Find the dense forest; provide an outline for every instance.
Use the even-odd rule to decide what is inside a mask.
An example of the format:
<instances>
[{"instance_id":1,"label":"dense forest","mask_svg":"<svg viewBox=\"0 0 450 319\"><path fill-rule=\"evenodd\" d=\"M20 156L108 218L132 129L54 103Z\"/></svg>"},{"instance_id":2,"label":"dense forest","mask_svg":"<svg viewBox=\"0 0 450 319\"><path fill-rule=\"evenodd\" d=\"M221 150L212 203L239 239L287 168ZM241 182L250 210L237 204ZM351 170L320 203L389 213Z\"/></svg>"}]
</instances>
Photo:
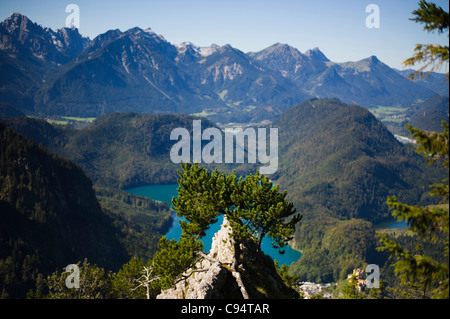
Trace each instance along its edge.
<instances>
[{"instance_id":1,"label":"dense forest","mask_svg":"<svg viewBox=\"0 0 450 319\"><path fill-rule=\"evenodd\" d=\"M0 123L0 208L2 222L0 226L0 276L2 284L2 298L10 298L25 297L28 290L35 289L38 278L50 274L57 269L84 259L111 270L117 270L133 256L146 258L157 250L155 243L171 222L170 212L166 204L159 204L149 199L129 194L123 194L105 189L97 190L100 205L91 181L75 163L48 152L44 146L36 144Z\"/></svg>"},{"instance_id":2,"label":"dense forest","mask_svg":"<svg viewBox=\"0 0 450 319\"><path fill-rule=\"evenodd\" d=\"M114 113L97 118L89 127L78 130L67 126L53 125L43 120L23 117L12 118L4 120L7 125L24 134L38 144L43 143L49 150L72 160L80 166L96 185L121 189L125 189L150 184L161 184L176 183L178 165L173 163L170 158L170 150L175 142L170 140L170 132L175 128L182 127L192 132L193 120L200 118L192 116L179 114L166 115L162 114ZM247 174L254 170L255 165L247 164L216 164L218 168L225 171L236 170L239 175ZM202 122L202 130L209 127L215 127L213 123L203 117ZM203 146L208 141L202 141ZM213 168L212 164L206 167Z\"/></svg>"},{"instance_id":3,"label":"dense forest","mask_svg":"<svg viewBox=\"0 0 450 319\"><path fill-rule=\"evenodd\" d=\"M377 240L375 234L374 224L390 218L389 208L386 204L387 196L396 195L403 200L412 204L436 204L427 192L429 185L444 178L448 172L436 166L428 167L422 157L414 152L414 146L400 143L377 118L366 109L356 105L348 105L334 99L318 99L306 101L287 111L271 125L280 128L280 164L274 179L282 188L288 190L288 198L294 202L296 207L305 217L294 236L294 246L304 253L301 259L291 266L291 272L303 280L322 282L330 282L345 278L354 269L369 263L384 263L385 255L376 252Z\"/></svg>"},{"instance_id":4,"label":"dense forest","mask_svg":"<svg viewBox=\"0 0 450 319\"><path fill-rule=\"evenodd\" d=\"M386 202L387 196L394 194L412 203L433 204L432 200L425 191L434 181L442 179L446 172L436 167L428 167L412 146L402 144L367 110L359 106L345 104L335 99L321 100L314 99L303 103L289 110L270 126L279 127L279 169L271 178L288 192L288 197L304 217L294 235L293 245L304 253L300 261L291 266L291 273L303 280L326 282L342 279L353 269L367 263L384 263L386 256L375 251L376 245L375 230L373 224L387 219L390 215ZM130 206L126 193L119 189L147 184L172 183L176 181L178 165L171 163L169 156L171 146L174 142L169 139L170 131L176 127L185 127L191 131L193 117L185 115L156 115L129 113L117 113L100 117L87 127L78 130L65 126L53 125L42 120L21 117L4 120L7 124L56 153L69 158L82 167L94 183L98 198L105 210L117 211ZM150 256L155 250L160 233L153 230L164 229L169 217L167 212L164 223L161 219L155 225L150 213L143 227L146 231L147 242L140 249L140 256ZM256 170L255 165L245 164L228 167L224 164L218 164L218 169L225 171L235 168L238 175L244 176ZM129 214L128 218L136 222L137 214ZM205 119L202 123L206 127L214 125ZM136 207L130 208L137 213Z\"/></svg>"}]
</instances>

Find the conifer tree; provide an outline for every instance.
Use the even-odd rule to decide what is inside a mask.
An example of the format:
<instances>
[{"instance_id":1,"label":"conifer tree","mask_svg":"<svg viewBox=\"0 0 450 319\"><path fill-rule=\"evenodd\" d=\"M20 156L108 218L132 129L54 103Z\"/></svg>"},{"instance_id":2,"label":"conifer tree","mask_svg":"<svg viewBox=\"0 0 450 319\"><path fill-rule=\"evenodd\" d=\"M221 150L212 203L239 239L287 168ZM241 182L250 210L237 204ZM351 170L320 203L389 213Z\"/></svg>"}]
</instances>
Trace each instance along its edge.
<instances>
[{"instance_id":1,"label":"conifer tree","mask_svg":"<svg viewBox=\"0 0 450 319\"><path fill-rule=\"evenodd\" d=\"M423 254L419 248L417 254L406 249L385 235L378 235L383 245L379 250L389 252L392 257L396 257L398 261L394 265L395 271L400 277L402 284L412 287L416 287L420 292L420 297L425 298L430 295L434 298L449 298L449 268L448 263L441 263ZM431 195L441 197L439 205L422 207L408 205L400 202L395 196L389 197L387 203L393 211L392 215L400 221L406 220L407 224L411 231L424 241L439 243L443 236L442 251L448 261L449 247L449 209L448 205L449 189L448 178L441 183L432 185ZM418 145L417 152L423 152L430 165L437 162L441 162L444 169L449 169L449 151L448 147L449 135L449 124L444 122L445 131L441 133L430 133L408 126L413 138L417 140Z\"/></svg>"},{"instance_id":2,"label":"conifer tree","mask_svg":"<svg viewBox=\"0 0 450 319\"><path fill-rule=\"evenodd\" d=\"M267 176L260 175L258 171L254 174L251 174L238 180L233 179L232 207L229 211L227 216L234 231L236 240L253 240L260 251L262 242L265 236L271 237L273 246L281 250L292 238L296 225L301 219L301 215L294 215L296 211L292 202L285 201L288 192L279 193L279 185L274 186Z\"/></svg>"},{"instance_id":3,"label":"conifer tree","mask_svg":"<svg viewBox=\"0 0 450 319\"><path fill-rule=\"evenodd\" d=\"M286 191L280 194L278 185L274 187L272 182L265 176L261 175L257 172L244 177L237 178L235 172L228 174L219 173L217 169L212 172L195 164L182 164L183 172L179 172L179 180L178 197L172 200L172 205L179 217L185 217L187 221L182 221L181 226L184 234L200 238L204 236L205 232L211 224L216 222L219 215L226 215L231 226L236 240L251 240L257 244L259 250L263 239L266 235L271 238L274 246L281 249L291 240L295 230L295 225L302 219L299 214L295 215L296 210L291 202L286 201Z\"/></svg>"},{"instance_id":4,"label":"conifer tree","mask_svg":"<svg viewBox=\"0 0 450 319\"><path fill-rule=\"evenodd\" d=\"M130 298L133 299L144 299L146 296L144 287L137 287L136 282L141 275L141 273L145 266L143 260L136 257L132 257L128 263L124 264L120 270L113 276L112 283L112 291L115 298L124 299Z\"/></svg>"},{"instance_id":5,"label":"conifer tree","mask_svg":"<svg viewBox=\"0 0 450 319\"><path fill-rule=\"evenodd\" d=\"M66 285L66 280L70 273L63 271L65 272L56 271L46 278L46 285L48 286L49 292L45 298L50 299L103 299L111 297L111 273L106 271L102 268L94 264L90 264L86 258L82 263L78 262L80 276L79 287L77 288L68 288Z\"/></svg>"},{"instance_id":6,"label":"conifer tree","mask_svg":"<svg viewBox=\"0 0 450 319\"><path fill-rule=\"evenodd\" d=\"M431 67L431 71L439 69L441 65L449 60L449 45L445 46L434 44L417 44L415 50L415 54L410 58L403 62L405 66L413 66L417 63L423 63L423 66L416 72L410 75L410 79L421 78L424 76L424 70ZM440 34L448 32L449 26L449 13L444 10L433 3L429 3L424 0L419 1L419 8L412 13L416 16L410 20L426 25L423 28L428 32L433 32L437 31ZM448 71L446 75L448 82L449 76Z\"/></svg>"},{"instance_id":7,"label":"conifer tree","mask_svg":"<svg viewBox=\"0 0 450 319\"><path fill-rule=\"evenodd\" d=\"M425 298L431 295L432 298L449 298L449 268L448 264L449 250L449 208L448 204L449 192L448 178L441 183L433 185L430 195L440 197L439 205L423 207L409 205L402 203L394 196L388 198L387 203L393 211L392 215L400 221L405 220L410 229L420 240L436 243L442 243L442 251L448 262L441 263L424 254L419 243L417 253L406 249L385 235L378 234L383 245L377 249L389 252L391 257L397 258L397 262L393 265L396 273L406 287L414 287L420 291L420 297ZM422 131L407 124L407 129L412 133L411 137L417 141L416 151L423 154L428 161L429 166L439 162L448 174L449 164L449 124L443 121L444 133ZM411 20L425 24L425 30L429 32L436 31L440 33L448 32L449 24L449 14L440 7L426 1L420 0L418 9L413 12L416 17ZM403 63L407 65L413 65L419 61L426 64L410 78L414 79L417 75L422 76L422 71L428 67L435 68L449 61L449 47L437 45L417 45L415 55Z\"/></svg>"},{"instance_id":8,"label":"conifer tree","mask_svg":"<svg viewBox=\"0 0 450 319\"><path fill-rule=\"evenodd\" d=\"M194 236L190 237L191 236L182 235L178 242L174 239L168 240L164 235L161 239L158 245L160 250L155 254L151 261L148 262L147 267L151 267L155 278L159 278L152 283L153 290L158 291L170 288L181 274L188 269L195 266L195 264L198 260L197 252L201 251L203 248L203 243L195 238Z\"/></svg>"},{"instance_id":9,"label":"conifer tree","mask_svg":"<svg viewBox=\"0 0 450 319\"><path fill-rule=\"evenodd\" d=\"M363 295L360 291L358 283L358 279L356 275L352 275L351 277L345 285L342 290L343 295L343 299L365 299Z\"/></svg>"},{"instance_id":10,"label":"conifer tree","mask_svg":"<svg viewBox=\"0 0 450 319\"><path fill-rule=\"evenodd\" d=\"M178 170L179 177L178 182L179 186L178 190L178 197L172 199L172 206L177 211L177 215L181 217L185 217L187 221L180 221L180 225L184 235L195 236L198 238L205 236L205 232L211 224L216 222L219 215L227 213L231 205L230 199L232 191L231 188L231 181L236 178L234 173L228 176L219 173L216 168L212 173L196 164L185 163L187 164L181 164L183 171Z\"/></svg>"}]
</instances>

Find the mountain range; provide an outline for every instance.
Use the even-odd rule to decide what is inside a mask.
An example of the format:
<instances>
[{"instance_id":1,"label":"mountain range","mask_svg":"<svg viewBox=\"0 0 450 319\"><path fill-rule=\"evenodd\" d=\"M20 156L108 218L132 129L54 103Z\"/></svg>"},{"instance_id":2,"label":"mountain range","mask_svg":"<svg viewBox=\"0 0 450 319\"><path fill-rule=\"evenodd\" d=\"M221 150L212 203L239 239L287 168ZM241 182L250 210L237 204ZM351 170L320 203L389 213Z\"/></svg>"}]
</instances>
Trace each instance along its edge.
<instances>
[{"instance_id":1,"label":"mountain range","mask_svg":"<svg viewBox=\"0 0 450 319\"><path fill-rule=\"evenodd\" d=\"M444 81L445 75L435 73L423 81L413 82L405 79L406 73L391 68L374 56L355 62L338 63L330 61L317 47L302 53L289 45L278 43L259 52L245 53L229 45L200 47L188 42L173 45L149 29L111 30L91 40L82 36L77 29L65 28L54 30L40 26L21 14L15 13L0 24L0 117L15 117L0 122L0 212L3 218L0 227L0 282L6 283L0 297L23 296L38 282L39 276L86 257L109 270L116 270L132 256L147 258L157 250L157 242L172 221L169 207L125 192L126 188L146 184L175 183L178 166L169 160L170 132L174 127L185 127L192 132L192 122L199 115L210 118L202 120L204 127L216 127L215 123L273 121L269 126L279 127L279 169L271 178L288 192L288 198L304 217L294 236L293 246L303 251L303 257L291 266L291 271L302 280L327 282L344 279L353 269L367 263L381 264L385 258L377 254L374 224L390 217L385 197L395 194L404 202L423 205L434 203L426 194L429 185L448 176L448 172L429 167L411 145L398 142L394 136L367 107L390 113L392 108L402 108L412 122L434 129L442 117L448 118L448 93L437 81ZM22 115L97 117L89 126L77 129ZM234 167L239 175L255 171L255 166ZM141 113L190 113L186 114L145 114Z\"/></svg>"},{"instance_id":2,"label":"mountain range","mask_svg":"<svg viewBox=\"0 0 450 319\"><path fill-rule=\"evenodd\" d=\"M29 115L57 115L91 117L118 111L129 111L147 113L180 113L201 114L216 122L252 122L275 118L288 108L310 98L338 98L345 103L355 103L369 108L380 106L408 106L422 102L437 93L449 93L440 87L437 91L433 91L434 83L445 76L436 73L425 82L411 82L400 72L391 68L374 56L356 62L336 63L331 61L317 48L302 53L289 45L278 43L259 52L243 52L229 45L220 46L200 47L188 42L177 45L172 44L149 29L132 28L124 32L116 29L108 31L91 40L80 35L77 29L65 28L54 30L40 26L19 13L14 13L0 24L0 100Z\"/></svg>"}]
</instances>

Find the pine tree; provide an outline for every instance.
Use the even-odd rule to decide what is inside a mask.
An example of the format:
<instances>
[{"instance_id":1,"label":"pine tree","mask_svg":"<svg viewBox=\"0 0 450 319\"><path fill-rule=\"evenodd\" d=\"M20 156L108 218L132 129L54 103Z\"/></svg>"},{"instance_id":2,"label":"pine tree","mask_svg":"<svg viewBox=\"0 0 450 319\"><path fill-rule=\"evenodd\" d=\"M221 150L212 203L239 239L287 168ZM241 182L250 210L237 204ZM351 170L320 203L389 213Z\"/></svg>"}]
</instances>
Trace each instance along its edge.
<instances>
[{"instance_id":1,"label":"pine tree","mask_svg":"<svg viewBox=\"0 0 450 319\"><path fill-rule=\"evenodd\" d=\"M294 207L293 203L286 201L287 192L279 193L279 185L273 186L273 183L266 176L262 176L257 171L255 175L251 174L244 178L240 178L239 180L233 179L232 208L234 209L229 209L227 217L235 233L236 240L252 240L256 242L258 249L261 249L262 240L266 236L271 237L273 246L281 250L292 238L296 225L301 219L301 215L294 215L296 211ZM292 218L287 222L288 218Z\"/></svg>"},{"instance_id":2,"label":"pine tree","mask_svg":"<svg viewBox=\"0 0 450 319\"><path fill-rule=\"evenodd\" d=\"M230 199L231 195L231 181L236 178L233 172L233 176L228 176L219 173L217 169L212 172L195 164L186 163L181 165L183 172L178 170L179 177L178 182L179 186L178 190L178 197L172 199L172 206L177 211L177 215L181 217L185 217L187 221L179 221L183 234L200 238L204 236L206 231L210 225L216 222L219 215L226 214L231 205Z\"/></svg>"},{"instance_id":3,"label":"pine tree","mask_svg":"<svg viewBox=\"0 0 450 319\"><path fill-rule=\"evenodd\" d=\"M66 280L70 273L63 271L65 272L56 271L48 277L45 281L50 293L44 298L53 299L105 299L111 297L111 273L107 273L104 269L94 264L90 264L86 258L82 263L78 262L80 278L79 284L79 288L68 288L66 285Z\"/></svg>"},{"instance_id":4,"label":"pine tree","mask_svg":"<svg viewBox=\"0 0 450 319\"><path fill-rule=\"evenodd\" d=\"M343 295L343 299L365 299L363 295L360 291L358 283L358 279L356 275L352 275L351 277L343 288L342 291Z\"/></svg>"},{"instance_id":5,"label":"pine tree","mask_svg":"<svg viewBox=\"0 0 450 319\"><path fill-rule=\"evenodd\" d=\"M421 78L424 76L423 71L427 68L431 67L431 71L439 69L441 65L449 60L449 46L443 46L435 44L417 44L415 50L414 56L403 62L405 66L413 66L417 63L424 63L424 65L416 72L410 75L410 79ZM449 13L437 6L433 3L429 3L424 0L419 1L419 9L413 11L415 18L410 19L413 21L425 24L424 29L428 32L434 32L436 31L441 34L447 32L449 28ZM449 76L448 71L446 75L448 82Z\"/></svg>"},{"instance_id":6,"label":"pine tree","mask_svg":"<svg viewBox=\"0 0 450 319\"><path fill-rule=\"evenodd\" d=\"M392 211L392 215L400 221L406 220L408 227L420 240L441 244L443 254L448 261L443 263L423 254L422 244L418 244L415 252L406 249L385 235L378 235L383 246L377 249L389 252L391 257L397 258L397 262L393 265L396 273L400 278L402 284L406 287L405 294L415 297L449 298L449 268L448 264L449 250L449 208L448 204L449 192L448 178L441 183L432 185L430 195L441 198L439 205L423 207L403 204L394 196L388 197L387 203ZM443 168L447 170L448 176L449 162L449 124L443 121L444 133L422 131L409 125L406 126L417 143L417 152L423 154L430 165L440 162ZM413 12L416 17L411 20L425 24L424 29L429 32L437 31L441 34L449 30L449 14L435 4L420 0L418 9ZM422 76L422 71L428 67L435 68L449 61L449 47L437 45L417 45L415 55L403 63L407 65L413 65L419 61L426 64L410 77L414 79L417 75ZM416 296L414 291L419 292Z\"/></svg>"},{"instance_id":7,"label":"pine tree","mask_svg":"<svg viewBox=\"0 0 450 319\"><path fill-rule=\"evenodd\" d=\"M195 266L195 264L198 260L198 254L196 253L203 249L203 243L194 237L183 235L178 242L174 239L170 240L163 236L160 241L158 246L160 250L155 254L151 261L147 264L147 268L151 266L152 270L153 278L159 278L152 283L153 289L155 292L169 288L173 285L175 280L185 271L190 268Z\"/></svg>"},{"instance_id":8,"label":"pine tree","mask_svg":"<svg viewBox=\"0 0 450 319\"><path fill-rule=\"evenodd\" d=\"M417 235L419 239L425 242L442 243L442 252L447 259L447 263L441 263L424 254L419 244L416 252L405 249L399 244L390 239L385 235L378 235L383 245L379 250L389 252L392 257L396 257L398 261L394 265L395 273L400 276L401 281L409 290L414 289L419 292L418 297L425 298L430 296L434 298L449 298L449 268L448 264L449 248L449 209L448 205L449 189L448 178L441 183L433 185L430 194L441 198L439 205L427 206L428 207L413 206L401 203L395 196L389 197L387 203L393 211L392 215L400 221L406 220L408 226L413 233ZM441 162L444 169L449 169L449 151L448 147L449 135L449 124L444 122L443 125L445 129L443 133L430 133L408 126L413 138L417 140L418 145L417 152L423 152L430 165L434 163ZM441 237L446 237L442 242Z\"/></svg>"},{"instance_id":9,"label":"pine tree","mask_svg":"<svg viewBox=\"0 0 450 319\"><path fill-rule=\"evenodd\" d=\"M185 217L187 221L182 221L181 226L184 234L201 238L210 225L216 222L219 215L226 215L231 226L236 240L251 240L257 244L259 250L263 239L266 235L271 238L274 246L281 249L291 240L294 233L296 224L302 219L300 214L295 215L296 211L291 202L286 201L287 192L279 193L279 185L274 187L272 182L265 176L261 175L257 172L244 177L237 178L235 172L228 174L219 173L217 169L212 172L195 164L182 164L183 172L177 172L181 178L179 180L178 197L172 200L172 205L179 217Z\"/></svg>"},{"instance_id":10,"label":"pine tree","mask_svg":"<svg viewBox=\"0 0 450 319\"><path fill-rule=\"evenodd\" d=\"M144 299L146 296L144 287L137 287L136 282L141 275L142 270L144 267L144 262L141 258L133 257L128 263L124 264L120 270L114 276L112 280L112 290L115 298L124 299L128 298L135 299Z\"/></svg>"}]
</instances>

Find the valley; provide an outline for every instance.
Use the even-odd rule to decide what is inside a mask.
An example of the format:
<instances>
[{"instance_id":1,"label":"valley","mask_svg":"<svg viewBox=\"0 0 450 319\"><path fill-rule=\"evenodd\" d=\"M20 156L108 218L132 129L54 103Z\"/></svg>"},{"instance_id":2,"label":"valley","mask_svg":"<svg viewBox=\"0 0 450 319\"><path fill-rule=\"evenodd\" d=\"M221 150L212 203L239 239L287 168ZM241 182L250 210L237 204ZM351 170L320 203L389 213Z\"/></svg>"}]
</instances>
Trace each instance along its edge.
<instances>
[{"instance_id":1,"label":"valley","mask_svg":"<svg viewBox=\"0 0 450 319\"><path fill-rule=\"evenodd\" d=\"M449 93L445 74L434 72L415 82L406 78L412 70L396 70L373 55L357 61L333 62L317 47L302 52L289 44L277 43L256 52L244 52L229 44L202 46L189 42L174 44L150 28L111 29L89 40L75 28L50 29L16 11L0 24L0 298L39 298L77 295L78 291L64 291L61 269L74 262L99 274L97 266L105 273L100 281L105 285L97 295L103 298L155 298L172 289L197 294L187 283L196 285L194 273L220 283L220 292L209 291L213 296L242 297L250 296L256 298L299 298L298 283L338 283L335 296L341 296L350 274L370 264L379 265L388 292L383 296L395 298L398 281L387 253L380 251L380 234L386 234L408 247L418 247L442 262L444 255L439 249L443 237L419 247L405 221L394 221L387 200L394 195L400 202L417 207L442 207L448 213L448 197L441 201L430 193L430 186L448 178L448 168L429 164L416 150L408 125L424 130L424 139L434 132L446 132L442 122L448 122ZM226 249L224 256L211 248L212 240L227 216L233 235L218 241L214 249ZM193 221L187 227L172 209L172 197L179 198L178 204ZM183 175L183 162L198 162L190 175ZM178 184L184 177L188 180L178 194ZM270 183L254 176L268 175ZM286 252L280 254L275 242ZM149 280L151 271L158 274Z\"/></svg>"},{"instance_id":2,"label":"valley","mask_svg":"<svg viewBox=\"0 0 450 319\"><path fill-rule=\"evenodd\" d=\"M412 145L400 143L379 120L363 107L345 104L335 99L313 99L298 105L269 125L279 128L279 168L272 178L288 195L304 218L297 227L292 244L293 248L305 253L290 266L292 274L298 275L300 281L319 282L331 282L341 280L362 263L381 263L385 257L375 252L376 242L374 224L388 219L389 212L385 203L387 195L394 193L407 202L427 204L432 203L432 199L427 197L417 198L416 194L435 180L442 179L445 172L437 168L427 168L418 154L414 154ZM160 185L158 197L167 203L173 195L171 188L177 180L178 165L171 162L169 154L175 141L170 141L169 134L176 127L186 127L191 135L194 117L186 115L170 115L126 113L117 113L100 117L84 128L75 129L69 126L54 125L46 121L24 117L4 120L6 124L38 143L43 143L48 149L71 159L80 166L93 181L101 204L113 210L124 209L128 201L122 191L151 184ZM203 164L210 169L218 168L225 173L236 169L238 176L244 176L256 170L255 165L248 163L225 164ZM148 256L155 248L157 237L168 233L166 229L158 235L151 231L156 237L146 239L151 250L141 251L141 256ZM139 222L137 206L128 218ZM340 254L340 263L330 264L334 254ZM201 121L203 127L214 127L213 122ZM172 215L170 224L178 220ZM119 198L123 203L110 202ZM342 246L332 244L341 242ZM354 237L347 237L350 232Z\"/></svg>"}]
</instances>

